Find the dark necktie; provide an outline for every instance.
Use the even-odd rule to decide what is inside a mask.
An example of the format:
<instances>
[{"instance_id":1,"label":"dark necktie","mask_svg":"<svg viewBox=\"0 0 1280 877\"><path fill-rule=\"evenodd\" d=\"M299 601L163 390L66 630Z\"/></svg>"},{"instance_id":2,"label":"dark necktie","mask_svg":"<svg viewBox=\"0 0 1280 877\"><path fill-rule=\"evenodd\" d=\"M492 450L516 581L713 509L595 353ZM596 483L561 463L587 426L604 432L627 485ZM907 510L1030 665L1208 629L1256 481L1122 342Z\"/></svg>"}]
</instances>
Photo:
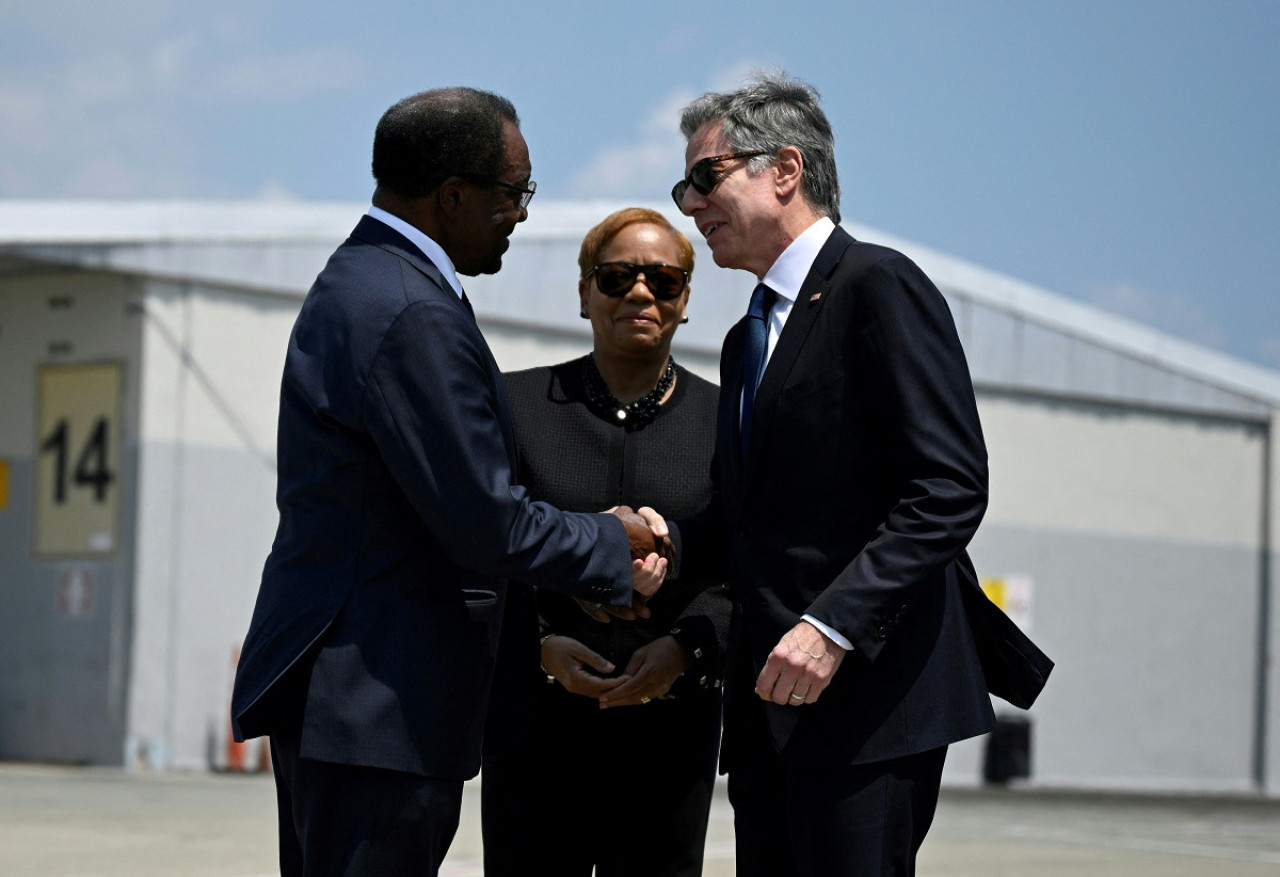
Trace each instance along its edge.
<instances>
[{"instance_id":1,"label":"dark necktie","mask_svg":"<svg viewBox=\"0 0 1280 877\"><path fill-rule=\"evenodd\" d=\"M474 310L470 301L464 290L460 296L462 302L470 314L474 317Z\"/></svg>"},{"instance_id":2,"label":"dark necktie","mask_svg":"<svg viewBox=\"0 0 1280 877\"><path fill-rule=\"evenodd\" d=\"M773 290L761 283L757 285L752 295L747 315L744 346L742 384L743 390L740 434L744 456L748 443L754 404L754 397L765 359L767 347L767 317L776 297Z\"/></svg>"}]
</instances>

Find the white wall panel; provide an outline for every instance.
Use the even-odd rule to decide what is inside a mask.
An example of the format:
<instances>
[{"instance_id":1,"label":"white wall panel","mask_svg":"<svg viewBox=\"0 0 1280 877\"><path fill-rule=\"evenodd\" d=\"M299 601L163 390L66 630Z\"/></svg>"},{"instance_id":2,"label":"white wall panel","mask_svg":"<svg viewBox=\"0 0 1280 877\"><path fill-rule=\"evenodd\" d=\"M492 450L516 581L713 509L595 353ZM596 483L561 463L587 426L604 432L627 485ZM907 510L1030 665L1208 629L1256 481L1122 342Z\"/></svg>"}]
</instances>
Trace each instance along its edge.
<instances>
[{"instance_id":1,"label":"white wall panel","mask_svg":"<svg viewBox=\"0 0 1280 877\"><path fill-rule=\"evenodd\" d=\"M145 326L143 435L150 440L174 441L180 437L203 444L230 447L251 447L273 458L280 380L290 332L302 300L191 285L156 283L149 286L145 304L146 316L138 318Z\"/></svg>"},{"instance_id":2,"label":"white wall panel","mask_svg":"<svg viewBox=\"0 0 1280 877\"><path fill-rule=\"evenodd\" d=\"M1047 786L1158 790L1245 791L1251 789L1256 671L1257 555L1249 548L1048 528L1012 526L986 522L974 540L971 553L981 576L1028 575L1034 590L1032 638L1057 662L1047 687L1029 714L1033 723L1033 783Z\"/></svg>"},{"instance_id":3,"label":"white wall panel","mask_svg":"<svg viewBox=\"0 0 1280 877\"><path fill-rule=\"evenodd\" d=\"M1089 531L1255 547L1259 540L1263 431L1260 427L1212 419L1165 415L1139 410L990 394L980 396L980 411L991 462L991 500L986 522L1030 527Z\"/></svg>"}]
</instances>

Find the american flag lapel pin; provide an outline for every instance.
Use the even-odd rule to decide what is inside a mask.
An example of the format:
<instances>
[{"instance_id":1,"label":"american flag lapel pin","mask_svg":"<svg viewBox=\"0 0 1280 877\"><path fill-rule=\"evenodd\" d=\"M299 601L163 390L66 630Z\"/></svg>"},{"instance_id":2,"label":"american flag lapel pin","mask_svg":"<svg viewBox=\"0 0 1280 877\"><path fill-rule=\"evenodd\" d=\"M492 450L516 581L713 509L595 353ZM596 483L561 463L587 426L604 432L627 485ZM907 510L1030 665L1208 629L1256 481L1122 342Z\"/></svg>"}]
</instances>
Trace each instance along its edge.
<instances>
[{"instance_id":1,"label":"american flag lapel pin","mask_svg":"<svg viewBox=\"0 0 1280 877\"><path fill-rule=\"evenodd\" d=\"M819 300L822 294L821 290L820 292L813 293L810 297L808 302L813 303Z\"/></svg>"}]
</instances>

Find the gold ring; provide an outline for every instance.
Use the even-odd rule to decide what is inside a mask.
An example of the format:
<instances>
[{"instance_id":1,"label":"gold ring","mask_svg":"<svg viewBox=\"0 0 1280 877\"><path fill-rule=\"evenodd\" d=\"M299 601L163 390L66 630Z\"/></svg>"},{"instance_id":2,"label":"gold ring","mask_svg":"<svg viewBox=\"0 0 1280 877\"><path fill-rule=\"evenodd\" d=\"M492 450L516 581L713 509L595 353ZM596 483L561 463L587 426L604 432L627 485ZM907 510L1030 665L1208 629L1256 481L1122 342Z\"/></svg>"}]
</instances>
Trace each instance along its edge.
<instances>
[{"instance_id":1,"label":"gold ring","mask_svg":"<svg viewBox=\"0 0 1280 877\"><path fill-rule=\"evenodd\" d=\"M794 692L790 694L790 698L798 702L802 702L806 700L806 695L799 695Z\"/></svg>"},{"instance_id":2,"label":"gold ring","mask_svg":"<svg viewBox=\"0 0 1280 877\"><path fill-rule=\"evenodd\" d=\"M646 696L642 696L640 699L640 703L642 704L646 704L650 702L650 698Z\"/></svg>"}]
</instances>

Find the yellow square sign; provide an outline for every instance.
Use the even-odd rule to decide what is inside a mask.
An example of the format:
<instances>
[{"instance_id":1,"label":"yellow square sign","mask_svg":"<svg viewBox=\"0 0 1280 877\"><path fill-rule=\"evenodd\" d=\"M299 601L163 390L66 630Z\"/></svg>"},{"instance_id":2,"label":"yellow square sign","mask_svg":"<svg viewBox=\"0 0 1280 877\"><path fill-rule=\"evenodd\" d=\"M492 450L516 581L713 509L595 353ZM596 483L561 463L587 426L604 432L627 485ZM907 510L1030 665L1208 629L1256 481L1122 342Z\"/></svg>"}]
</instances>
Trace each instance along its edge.
<instances>
[{"instance_id":1,"label":"yellow square sign","mask_svg":"<svg viewBox=\"0 0 1280 877\"><path fill-rule=\"evenodd\" d=\"M117 523L122 459L121 399L121 367L119 363L43 366L38 371L38 427L35 475L35 552L41 556L102 555L113 553L118 547Z\"/></svg>"}]
</instances>

